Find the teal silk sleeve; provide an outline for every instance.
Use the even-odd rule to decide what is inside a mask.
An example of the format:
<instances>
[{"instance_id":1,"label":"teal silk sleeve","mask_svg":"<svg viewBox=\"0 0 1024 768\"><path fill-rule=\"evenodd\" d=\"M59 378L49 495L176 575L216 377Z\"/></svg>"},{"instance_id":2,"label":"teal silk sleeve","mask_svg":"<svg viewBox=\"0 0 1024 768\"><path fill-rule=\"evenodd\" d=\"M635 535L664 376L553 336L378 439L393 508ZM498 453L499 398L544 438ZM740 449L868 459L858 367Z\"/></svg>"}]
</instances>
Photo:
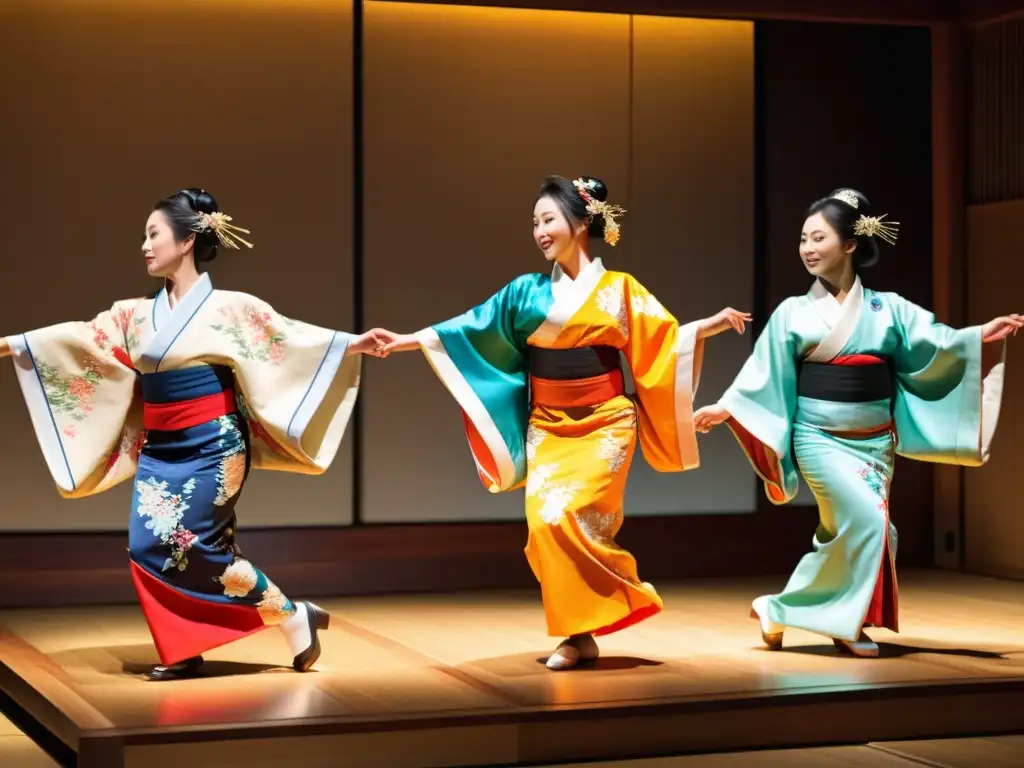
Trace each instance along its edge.
<instances>
[{"instance_id":1,"label":"teal silk sleeve","mask_svg":"<svg viewBox=\"0 0 1024 768\"><path fill-rule=\"evenodd\" d=\"M755 344L753 352L719 402L731 415L728 425L744 450L755 471L763 480L767 496L774 504L783 504L793 500L799 489L799 478L791 449L792 427L797 401L797 342L790 328L789 317L792 303L791 299L782 303L773 314Z\"/></svg>"},{"instance_id":2,"label":"teal silk sleeve","mask_svg":"<svg viewBox=\"0 0 1024 768\"><path fill-rule=\"evenodd\" d=\"M549 279L539 273L518 277L480 305L456 317L431 327L427 336L420 334L421 344L436 372L462 408L468 436L481 479L491 492L507 491L521 484L526 475L525 437L529 413L529 390L526 340L543 321L551 302Z\"/></svg>"},{"instance_id":3,"label":"teal silk sleeve","mask_svg":"<svg viewBox=\"0 0 1024 768\"><path fill-rule=\"evenodd\" d=\"M893 412L898 439L897 453L907 458L941 463L975 466L985 463L982 448L982 398L983 394L982 337L980 325L957 330L937 322L932 314L895 294L886 294L893 311L900 339L894 358L897 384Z\"/></svg>"}]
</instances>

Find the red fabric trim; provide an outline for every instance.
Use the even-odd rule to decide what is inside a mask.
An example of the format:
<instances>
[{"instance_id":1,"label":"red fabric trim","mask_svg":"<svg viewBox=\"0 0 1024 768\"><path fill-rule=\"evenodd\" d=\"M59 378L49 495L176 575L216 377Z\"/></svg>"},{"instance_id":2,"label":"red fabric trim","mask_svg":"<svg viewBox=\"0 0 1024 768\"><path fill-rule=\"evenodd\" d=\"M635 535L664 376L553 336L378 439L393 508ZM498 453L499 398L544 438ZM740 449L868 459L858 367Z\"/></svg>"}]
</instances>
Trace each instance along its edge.
<instances>
[{"instance_id":1,"label":"red fabric trim","mask_svg":"<svg viewBox=\"0 0 1024 768\"><path fill-rule=\"evenodd\" d=\"M885 433L892 432L895 436L895 429L894 422L889 422L878 426L857 430L825 430L831 435L842 438L859 439L873 437Z\"/></svg>"},{"instance_id":2,"label":"red fabric trim","mask_svg":"<svg viewBox=\"0 0 1024 768\"><path fill-rule=\"evenodd\" d=\"M156 404L144 403L144 422L146 430L175 431L197 426L229 414L236 412L236 404L233 390L229 389L222 392L186 401Z\"/></svg>"},{"instance_id":3,"label":"red fabric trim","mask_svg":"<svg viewBox=\"0 0 1024 768\"><path fill-rule=\"evenodd\" d=\"M130 369L134 369L132 361L128 353L123 348L115 346L112 350L112 354L121 364Z\"/></svg>"},{"instance_id":4,"label":"red fabric trim","mask_svg":"<svg viewBox=\"0 0 1024 768\"><path fill-rule=\"evenodd\" d=\"M209 602L188 596L157 579L134 562L130 561L132 579L162 664L170 665L201 654L266 628L257 609L253 606Z\"/></svg>"},{"instance_id":5,"label":"red fabric trim","mask_svg":"<svg viewBox=\"0 0 1024 768\"><path fill-rule=\"evenodd\" d=\"M465 430L472 454L478 465L478 475L485 486L489 488L493 484L500 485L500 478L496 463L488 446L466 413L462 410L462 416Z\"/></svg>"},{"instance_id":6,"label":"red fabric trim","mask_svg":"<svg viewBox=\"0 0 1024 768\"><path fill-rule=\"evenodd\" d=\"M610 625L594 630L591 634L596 637L611 634L623 630L657 614L662 610L658 605L650 604L633 611L625 617Z\"/></svg>"},{"instance_id":7,"label":"red fabric trim","mask_svg":"<svg viewBox=\"0 0 1024 768\"><path fill-rule=\"evenodd\" d=\"M828 363L832 365L854 366L875 365L882 365L886 362L877 356L866 354L851 354L853 355L840 356L835 358Z\"/></svg>"},{"instance_id":8,"label":"red fabric trim","mask_svg":"<svg viewBox=\"0 0 1024 768\"><path fill-rule=\"evenodd\" d=\"M599 405L625 393L623 374L619 369L605 374L581 379L555 380L539 378L531 376L531 396L535 404L556 408L587 407Z\"/></svg>"},{"instance_id":9,"label":"red fabric trim","mask_svg":"<svg viewBox=\"0 0 1024 768\"><path fill-rule=\"evenodd\" d=\"M765 488L771 499L778 502L784 501L785 496L781 489L781 468L779 460L773 451L752 435L731 415L727 422L737 440L741 444L751 463L762 478L766 480Z\"/></svg>"},{"instance_id":10,"label":"red fabric trim","mask_svg":"<svg viewBox=\"0 0 1024 768\"><path fill-rule=\"evenodd\" d=\"M876 582L867 614L864 622L865 626L871 626L885 628L895 632L898 631L898 589L893 567L889 545L888 521L886 521L885 542L884 549Z\"/></svg>"}]
</instances>

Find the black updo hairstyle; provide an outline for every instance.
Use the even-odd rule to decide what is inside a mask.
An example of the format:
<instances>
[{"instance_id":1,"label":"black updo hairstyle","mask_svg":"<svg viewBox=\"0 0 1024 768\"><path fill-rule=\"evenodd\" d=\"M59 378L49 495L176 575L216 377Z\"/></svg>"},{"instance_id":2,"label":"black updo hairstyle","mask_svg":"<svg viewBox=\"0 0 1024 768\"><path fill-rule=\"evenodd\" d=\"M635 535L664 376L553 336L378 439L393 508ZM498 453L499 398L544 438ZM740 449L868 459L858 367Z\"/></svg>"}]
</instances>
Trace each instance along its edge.
<instances>
[{"instance_id":1,"label":"black updo hairstyle","mask_svg":"<svg viewBox=\"0 0 1024 768\"><path fill-rule=\"evenodd\" d=\"M535 202L545 197L549 197L553 199L572 227L576 227L592 216L587 211L587 205L572 181L561 176L551 175L544 180ZM597 201L604 202L608 197L608 191L603 181L593 177L584 176L580 178L585 185L587 193ZM603 237L605 223L603 214L597 214L592 217L588 229L588 237Z\"/></svg>"},{"instance_id":2,"label":"black updo hairstyle","mask_svg":"<svg viewBox=\"0 0 1024 768\"><path fill-rule=\"evenodd\" d=\"M204 263L212 262L217 256L220 244L215 232L211 229L198 233L194 230L198 213L211 214L219 210L216 199L203 189L189 188L180 191L155 203L154 210L162 211L167 218L176 241L181 242L191 234L195 235L194 250L195 262Z\"/></svg>"},{"instance_id":3,"label":"black updo hairstyle","mask_svg":"<svg viewBox=\"0 0 1024 768\"><path fill-rule=\"evenodd\" d=\"M855 226L860 216L873 216L871 204L863 194L856 190L847 188L834 189L828 197L818 200L809 207L806 217L820 213L844 242L852 240L856 242L856 248L852 255L854 270L873 266L879 260L879 249L876 237L855 234ZM838 193L851 194L858 200L856 208L845 201L835 197Z\"/></svg>"}]
</instances>

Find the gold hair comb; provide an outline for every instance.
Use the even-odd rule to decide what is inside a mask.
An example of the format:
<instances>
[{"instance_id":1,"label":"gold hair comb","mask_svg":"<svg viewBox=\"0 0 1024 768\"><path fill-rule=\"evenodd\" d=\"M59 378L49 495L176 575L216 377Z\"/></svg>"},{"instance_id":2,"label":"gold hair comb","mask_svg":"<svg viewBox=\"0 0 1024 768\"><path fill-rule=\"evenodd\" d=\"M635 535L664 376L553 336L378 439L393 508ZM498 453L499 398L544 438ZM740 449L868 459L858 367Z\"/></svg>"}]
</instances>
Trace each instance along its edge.
<instances>
[{"instance_id":1,"label":"gold hair comb","mask_svg":"<svg viewBox=\"0 0 1024 768\"><path fill-rule=\"evenodd\" d=\"M858 236L878 237L890 245L895 245L898 233L899 222L887 222L883 221L887 213L877 217L861 215L856 222L854 228L854 234Z\"/></svg>"},{"instance_id":2,"label":"gold hair comb","mask_svg":"<svg viewBox=\"0 0 1024 768\"><path fill-rule=\"evenodd\" d=\"M196 222L193 226L193 230L199 234L210 230L214 232L219 242L226 247L240 250L239 243L251 249L253 245L239 236L239 233L249 235L250 231L231 224L232 217L220 212L215 212L211 214L199 213Z\"/></svg>"},{"instance_id":3,"label":"gold hair comb","mask_svg":"<svg viewBox=\"0 0 1024 768\"><path fill-rule=\"evenodd\" d=\"M859 209L859 201L857 195L852 190L844 189L833 195L832 198L845 203L855 209Z\"/></svg>"},{"instance_id":4,"label":"gold hair comb","mask_svg":"<svg viewBox=\"0 0 1024 768\"><path fill-rule=\"evenodd\" d=\"M606 243L614 247L620 239L620 229L617 218L626 212L624 208L595 199L588 190L596 188L596 183L586 181L581 178L572 182L586 204L586 211L592 216L600 214L604 218L603 235Z\"/></svg>"}]
</instances>

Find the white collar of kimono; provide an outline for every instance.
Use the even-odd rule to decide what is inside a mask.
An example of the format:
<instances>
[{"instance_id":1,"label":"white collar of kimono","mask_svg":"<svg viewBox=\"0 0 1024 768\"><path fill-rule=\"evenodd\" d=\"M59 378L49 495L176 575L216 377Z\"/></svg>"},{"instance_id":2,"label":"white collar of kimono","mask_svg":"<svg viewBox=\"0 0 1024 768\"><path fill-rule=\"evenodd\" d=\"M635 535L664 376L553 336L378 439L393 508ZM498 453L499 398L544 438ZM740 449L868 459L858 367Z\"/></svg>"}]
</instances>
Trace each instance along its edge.
<instances>
[{"instance_id":1,"label":"white collar of kimono","mask_svg":"<svg viewBox=\"0 0 1024 768\"><path fill-rule=\"evenodd\" d=\"M851 310L859 312L863 298L863 288L859 276L857 276L844 302L840 303L824 286L820 280L815 280L810 291L811 298L816 310L830 329L834 328L840 321L845 314L851 313Z\"/></svg>"},{"instance_id":2,"label":"white collar of kimono","mask_svg":"<svg viewBox=\"0 0 1024 768\"><path fill-rule=\"evenodd\" d=\"M553 344L569 321L579 310L593 292L606 271L600 258L595 258L573 279L566 274L559 264L554 266L551 279L552 304L544 321L531 337L531 343L543 346Z\"/></svg>"},{"instance_id":3,"label":"white collar of kimono","mask_svg":"<svg viewBox=\"0 0 1024 768\"><path fill-rule=\"evenodd\" d=\"M145 345L140 357L140 363L145 367L139 369L148 372L157 372L170 349L213 292L212 283L207 275L203 273L198 280L177 303L172 310L169 304L166 286L157 295L153 303L152 314L153 335Z\"/></svg>"},{"instance_id":4,"label":"white collar of kimono","mask_svg":"<svg viewBox=\"0 0 1024 768\"><path fill-rule=\"evenodd\" d=\"M829 330L819 344L809 352L807 359L819 362L827 362L840 354L855 330L861 315L863 300L863 287L858 275L842 304L821 284L820 280L815 280L809 293L813 306Z\"/></svg>"},{"instance_id":5,"label":"white collar of kimono","mask_svg":"<svg viewBox=\"0 0 1024 768\"><path fill-rule=\"evenodd\" d=\"M556 301L574 294L584 298L590 294L599 281L605 270L602 259L597 257L584 267L574 279L567 275L559 264L555 264L551 276L552 294Z\"/></svg>"},{"instance_id":6,"label":"white collar of kimono","mask_svg":"<svg viewBox=\"0 0 1024 768\"><path fill-rule=\"evenodd\" d=\"M185 315L191 316L213 290L212 281L207 273L202 273L199 278L179 300L173 309L170 307L166 284L160 291L155 299L153 311L153 320L154 330L158 331L168 325L173 314L180 312Z\"/></svg>"}]
</instances>

